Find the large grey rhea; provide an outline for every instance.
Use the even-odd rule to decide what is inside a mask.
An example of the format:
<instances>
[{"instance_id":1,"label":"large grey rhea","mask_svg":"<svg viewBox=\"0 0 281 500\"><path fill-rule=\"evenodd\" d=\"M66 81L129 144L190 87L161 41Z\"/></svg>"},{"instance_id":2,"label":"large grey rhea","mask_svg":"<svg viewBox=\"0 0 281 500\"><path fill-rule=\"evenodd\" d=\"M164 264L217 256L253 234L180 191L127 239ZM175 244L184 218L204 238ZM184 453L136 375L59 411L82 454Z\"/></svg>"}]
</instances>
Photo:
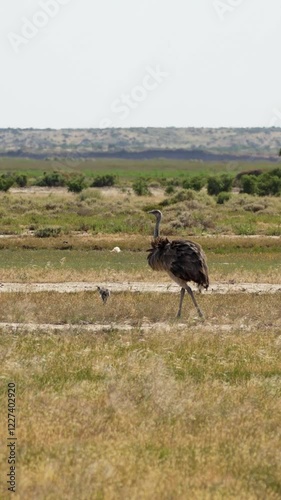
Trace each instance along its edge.
<instances>
[{"instance_id":1,"label":"large grey rhea","mask_svg":"<svg viewBox=\"0 0 281 500\"><path fill-rule=\"evenodd\" d=\"M208 269L205 255L202 247L198 244L189 240L176 240L170 241L166 238L160 237L160 224L162 217L161 211L157 210L153 210L148 212L156 217L156 222L154 232L154 238L151 243L151 247L148 251L148 263L153 270L160 271L166 271L169 275L181 288L179 307L177 315L178 319L181 315L182 307L185 291L189 294L197 310L200 317L204 317L198 305L192 290L187 283L191 281L195 282L198 286L200 290L203 286L206 290L209 285Z\"/></svg>"}]
</instances>

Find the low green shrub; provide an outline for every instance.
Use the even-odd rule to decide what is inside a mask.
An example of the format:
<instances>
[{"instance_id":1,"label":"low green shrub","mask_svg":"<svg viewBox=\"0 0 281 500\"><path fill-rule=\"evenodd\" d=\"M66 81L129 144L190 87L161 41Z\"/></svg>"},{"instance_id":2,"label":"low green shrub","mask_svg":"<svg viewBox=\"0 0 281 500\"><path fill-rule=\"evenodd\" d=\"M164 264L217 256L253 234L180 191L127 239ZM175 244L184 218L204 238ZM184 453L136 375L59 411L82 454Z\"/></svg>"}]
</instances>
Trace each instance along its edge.
<instances>
[{"instance_id":1,"label":"low green shrub","mask_svg":"<svg viewBox=\"0 0 281 500\"><path fill-rule=\"evenodd\" d=\"M75 193L80 193L86 186L86 184L84 176L77 176L79 177L75 177L67 181L68 192L69 191Z\"/></svg>"},{"instance_id":2,"label":"low green shrub","mask_svg":"<svg viewBox=\"0 0 281 500\"><path fill-rule=\"evenodd\" d=\"M2 174L0 177L0 191L2 191L7 192L14 183L14 177L9 174Z\"/></svg>"},{"instance_id":3,"label":"low green shrub","mask_svg":"<svg viewBox=\"0 0 281 500\"><path fill-rule=\"evenodd\" d=\"M15 182L18 185L16 186L22 187L22 188L27 186L27 175L25 174L16 174L14 178Z\"/></svg>"},{"instance_id":4,"label":"low green shrub","mask_svg":"<svg viewBox=\"0 0 281 500\"><path fill-rule=\"evenodd\" d=\"M227 192L220 192L217 197L217 204L223 204L228 201L231 197L231 193Z\"/></svg>"},{"instance_id":5,"label":"low green shrub","mask_svg":"<svg viewBox=\"0 0 281 500\"><path fill-rule=\"evenodd\" d=\"M58 236L61 234L62 230L60 227L47 227L43 228L40 228L35 231L34 235L39 238L57 237Z\"/></svg>"},{"instance_id":6,"label":"low green shrub","mask_svg":"<svg viewBox=\"0 0 281 500\"><path fill-rule=\"evenodd\" d=\"M44 172L43 177L40 178L35 184L36 186L45 187L62 187L66 185L66 177L62 174L56 171L50 173Z\"/></svg>"},{"instance_id":7,"label":"low green shrub","mask_svg":"<svg viewBox=\"0 0 281 500\"><path fill-rule=\"evenodd\" d=\"M139 178L133 183L132 187L136 195L141 196L149 195L151 194L146 180L142 178Z\"/></svg>"},{"instance_id":8,"label":"low green shrub","mask_svg":"<svg viewBox=\"0 0 281 500\"><path fill-rule=\"evenodd\" d=\"M91 187L109 187L115 185L116 181L116 177L115 175L108 174L104 175L95 177L93 181L90 186Z\"/></svg>"},{"instance_id":9,"label":"low green shrub","mask_svg":"<svg viewBox=\"0 0 281 500\"><path fill-rule=\"evenodd\" d=\"M191 189L195 191L199 191L205 186L206 182L206 181L205 177L201 176L190 176L183 181L182 186L185 189Z\"/></svg>"},{"instance_id":10,"label":"low green shrub","mask_svg":"<svg viewBox=\"0 0 281 500\"><path fill-rule=\"evenodd\" d=\"M231 191L233 182L233 177L227 174L223 174L215 176L210 176L207 181L207 191L209 195L213 195L217 196L220 192L227 192Z\"/></svg>"}]
</instances>

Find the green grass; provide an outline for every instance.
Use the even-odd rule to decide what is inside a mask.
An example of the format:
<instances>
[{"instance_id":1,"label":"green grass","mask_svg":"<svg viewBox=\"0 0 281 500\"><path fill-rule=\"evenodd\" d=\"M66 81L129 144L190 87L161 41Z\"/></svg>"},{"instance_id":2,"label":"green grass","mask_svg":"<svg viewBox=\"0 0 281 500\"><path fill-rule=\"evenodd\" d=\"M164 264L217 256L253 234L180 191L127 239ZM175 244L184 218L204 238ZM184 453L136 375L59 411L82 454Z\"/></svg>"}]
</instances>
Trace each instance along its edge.
<instances>
[{"instance_id":1,"label":"green grass","mask_svg":"<svg viewBox=\"0 0 281 500\"><path fill-rule=\"evenodd\" d=\"M201 162L190 160L168 160L164 159L142 160L101 159L87 160L74 160L69 159L53 160L39 160L15 158L5 158L0 158L0 172L15 172L26 173L29 177L36 178L40 176L45 172L56 170L61 172L82 174L89 178L99 175L109 174L113 174L117 176L119 182L127 181L131 181L140 176L144 176L160 182L165 178L184 178L187 173L208 175L227 172L235 175L242 171L258 168L268 170L273 168L272 163L260 162L230 162Z\"/></svg>"},{"instance_id":2,"label":"green grass","mask_svg":"<svg viewBox=\"0 0 281 500\"><path fill-rule=\"evenodd\" d=\"M59 228L62 233L69 234L74 231L86 231L92 234L102 233L107 234L123 233L148 235L152 234L152 219L146 212L153 208L159 208L163 210L164 216L162 227L162 233L167 235L176 234L186 237L194 235L199 236L204 234L271 235L280 235L280 221L281 199L277 197L268 197L260 198L253 196L238 194L234 194L229 201L222 205L217 205L214 197L208 196L204 189L200 193L189 190L177 189L176 193L169 197L164 193L164 189L157 189L152 196L136 196L128 187L111 191L90 188L78 195L59 189L40 191L33 193L26 191L19 193L0 193L0 207L1 223L0 234L20 234L25 231L34 230L43 230L47 228Z\"/></svg>"},{"instance_id":3,"label":"green grass","mask_svg":"<svg viewBox=\"0 0 281 500\"><path fill-rule=\"evenodd\" d=\"M143 251L130 251L124 250L118 254L113 253L108 250L94 250L84 249L60 250L51 248L47 249L29 249L17 248L0 250L0 270L3 281L88 281L103 280L123 281L132 280L172 282L165 273L157 274L151 271L147 263L147 253ZM278 283L281 278L281 270L280 249L279 245L272 248L248 248L236 246L223 248L218 246L214 248L209 248L208 241L204 241L203 245L208 258L208 263L211 282L225 281L234 279L238 282L260 282Z\"/></svg>"},{"instance_id":4,"label":"green grass","mask_svg":"<svg viewBox=\"0 0 281 500\"><path fill-rule=\"evenodd\" d=\"M72 270L83 271L93 270L102 271L113 269L117 272L122 271L126 272L144 270L147 266L146 254L143 252L133 252L125 251L118 254L112 253L108 251L70 250L49 250L45 249L33 250L27 250L19 249L7 250L0 250L1 261L0 262L0 269L10 269L27 270L34 267L44 269L49 268L53 268L58 270L63 268Z\"/></svg>"}]
</instances>

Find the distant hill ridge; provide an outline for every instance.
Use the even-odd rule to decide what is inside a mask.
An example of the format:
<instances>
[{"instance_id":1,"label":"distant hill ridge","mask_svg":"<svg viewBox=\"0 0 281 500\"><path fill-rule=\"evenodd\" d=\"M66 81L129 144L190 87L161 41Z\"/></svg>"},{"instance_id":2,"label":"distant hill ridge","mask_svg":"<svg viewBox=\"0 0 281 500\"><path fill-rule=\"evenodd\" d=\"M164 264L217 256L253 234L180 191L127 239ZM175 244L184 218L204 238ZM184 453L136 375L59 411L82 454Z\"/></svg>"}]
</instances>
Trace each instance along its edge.
<instances>
[{"instance_id":1,"label":"distant hill ridge","mask_svg":"<svg viewBox=\"0 0 281 500\"><path fill-rule=\"evenodd\" d=\"M4 156L40 158L51 157L82 157L95 158L99 157L133 159L167 158L174 159L193 159L211 161L224 159L228 161L237 159L248 160L258 159L263 160L276 160L281 146L281 127L261 128L170 128L133 128L89 129L22 129L4 128L0 129L0 155Z\"/></svg>"}]
</instances>

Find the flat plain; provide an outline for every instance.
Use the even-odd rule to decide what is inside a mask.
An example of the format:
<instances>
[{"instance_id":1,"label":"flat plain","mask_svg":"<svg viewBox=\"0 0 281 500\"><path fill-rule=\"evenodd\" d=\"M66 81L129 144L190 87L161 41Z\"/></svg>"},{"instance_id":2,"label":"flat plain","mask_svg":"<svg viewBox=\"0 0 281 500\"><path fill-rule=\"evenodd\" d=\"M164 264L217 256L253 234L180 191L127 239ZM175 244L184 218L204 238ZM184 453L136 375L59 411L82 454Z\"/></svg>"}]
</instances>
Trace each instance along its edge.
<instances>
[{"instance_id":1,"label":"flat plain","mask_svg":"<svg viewBox=\"0 0 281 500\"><path fill-rule=\"evenodd\" d=\"M63 498L76 499L223 499L278 499L281 495L281 403L281 316L280 312L281 270L279 224L281 204L279 198L269 197L258 200L254 197L234 194L222 207L204 193L189 193L188 198L163 208L163 234L171 238L182 237L196 240L204 247L208 260L211 284L209 291L196 295L204 314L203 322L197 315L190 300L186 296L181 320L175 320L180 291L165 274L154 272L147 267L146 252L150 245L153 223L146 212L163 201L167 195L158 187L151 196L136 196L127 189L89 190L79 195L55 190L1 194L0 209L2 214L0 312L1 400L1 443L7 439L7 384L16 383L17 488L14 498L47 499ZM1 470L1 498L8 498L6 483L8 451L3 445L0 450ZM97 284L108 287L112 293L104 305L96 289ZM38 231L59 228L57 236L40 237ZM111 252L116 245L122 249L120 253Z\"/></svg>"}]
</instances>

